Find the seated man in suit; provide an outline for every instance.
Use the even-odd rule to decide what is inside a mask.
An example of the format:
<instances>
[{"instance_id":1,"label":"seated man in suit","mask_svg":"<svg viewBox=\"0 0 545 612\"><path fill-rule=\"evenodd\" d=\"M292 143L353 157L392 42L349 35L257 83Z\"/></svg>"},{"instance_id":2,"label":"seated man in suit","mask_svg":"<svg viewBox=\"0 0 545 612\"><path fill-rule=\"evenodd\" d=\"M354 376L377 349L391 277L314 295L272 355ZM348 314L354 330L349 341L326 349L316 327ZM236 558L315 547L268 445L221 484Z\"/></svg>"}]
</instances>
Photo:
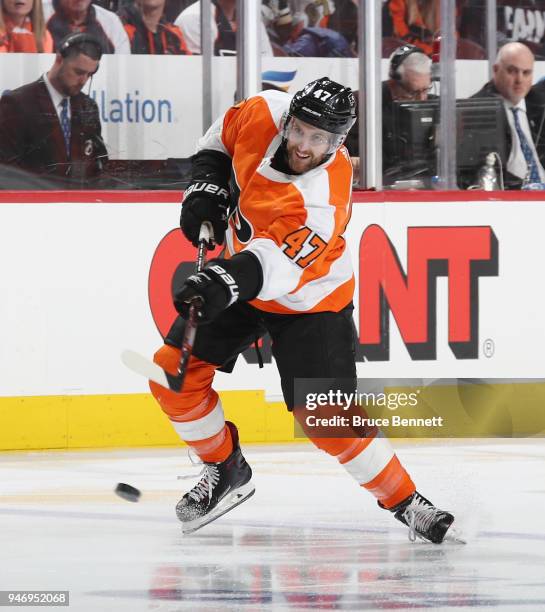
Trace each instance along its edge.
<instances>
[{"instance_id":1,"label":"seated man in suit","mask_svg":"<svg viewBox=\"0 0 545 612\"><path fill-rule=\"evenodd\" d=\"M97 105L90 97L81 91L88 79L97 71L101 54L100 42L87 32L68 35L60 45L52 68L37 81L4 93L0 101L0 162L48 179L55 188L87 188L90 181L98 176L107 157L107 152L101 136L101 127Z\"/></svg>"},{"instance_id":2,"label":"seated man in suit","mask_svg":"<svg viewBox=\"0 0 545 612\"><path fill-rule=\"evenodd\" d=\"M534 55L525 44L517 42L512 42L500 47L493 69L493 78L478 92L471 97L482 97L499 96L503 101L506 118L508 159L503 161L505 170L505 189L520 189L523 183L541 183L545 181L544 159L538 156L536 147L543 152L543 136L539 128L543 111L540 95L535 91L531 91L533 77Z\"/></svg>"}]
</instances>

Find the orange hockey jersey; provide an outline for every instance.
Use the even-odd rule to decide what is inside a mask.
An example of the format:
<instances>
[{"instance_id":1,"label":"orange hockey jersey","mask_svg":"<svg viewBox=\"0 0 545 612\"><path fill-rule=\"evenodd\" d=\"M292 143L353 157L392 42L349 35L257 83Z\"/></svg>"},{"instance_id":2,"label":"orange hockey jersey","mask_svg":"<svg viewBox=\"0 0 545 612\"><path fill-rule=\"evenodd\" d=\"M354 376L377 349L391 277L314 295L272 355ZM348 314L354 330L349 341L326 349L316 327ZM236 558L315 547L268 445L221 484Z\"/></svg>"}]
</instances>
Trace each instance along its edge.
<instances>
[{"instance_id":1,"label":"orange hockey jersey","mask_svg":"<svg viewBox=\"0 0 545 612\"><path fill-rule=\"evenodd\" d=\"M321 165L301 175L287 175L271 167L272 157L280 144L282 122L291 100L291 95L270 89L232 107L214 123L198 144L198 150L210 149L222 152L232 159L233 173L239 193L237 207L230 216L226 237L226 258L242 251L251 251L258 259L263 270L263 285L257 297L249 303L261 310L278 313L298 313L342 310L353 298L354 278L349 251L343 236L351 213L352 165L347 151L343 146Z\"/></svg>"}]
</instances>

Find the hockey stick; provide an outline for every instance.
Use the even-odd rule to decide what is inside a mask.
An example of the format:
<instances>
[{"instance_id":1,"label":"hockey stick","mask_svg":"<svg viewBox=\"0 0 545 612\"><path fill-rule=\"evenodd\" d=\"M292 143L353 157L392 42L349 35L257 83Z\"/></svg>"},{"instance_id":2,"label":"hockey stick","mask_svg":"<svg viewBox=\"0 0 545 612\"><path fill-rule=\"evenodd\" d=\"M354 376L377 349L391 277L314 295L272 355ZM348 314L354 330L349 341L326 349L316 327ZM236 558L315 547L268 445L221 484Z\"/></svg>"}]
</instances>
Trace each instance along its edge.
<instances>
[{"instance_id":1,"label":"hockey stick","mask_svg":"<svg viewBox=\"0 0 545 612\"><path fill-rule=\"evenodd\" d=\"M132 350L124 350L121 355L121 360L129 369L138 374L146 377L150 380L162 386L175 392L180 392L183 386L189 360L191 356L196 336L198 315L198 310L201 300L197 298L191 302L182 340L181 347L181 356L177 375L171 375L154 362ZM200 228L198 249L196 265L196 273L201 272L204 266L207 243L213 241L213 231L210 223L204 222Z\"/></svg>"}]
</instances>

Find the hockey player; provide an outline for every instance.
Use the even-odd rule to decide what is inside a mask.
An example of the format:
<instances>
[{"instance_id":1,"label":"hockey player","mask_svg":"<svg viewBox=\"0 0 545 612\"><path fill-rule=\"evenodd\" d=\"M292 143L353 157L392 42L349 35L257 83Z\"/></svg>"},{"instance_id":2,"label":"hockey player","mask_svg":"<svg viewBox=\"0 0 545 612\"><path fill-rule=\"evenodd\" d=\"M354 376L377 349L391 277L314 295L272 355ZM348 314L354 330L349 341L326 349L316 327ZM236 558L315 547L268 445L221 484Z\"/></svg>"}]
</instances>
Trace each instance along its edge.
<instances>
[{"instance_id":1,"label":"hockey player","mask_svg":"<svg viewBox=\"0 0 545 612\"><path fill-rule=\"evenodd\" d=\"M241 453L236 425L225 421L220 399L212 387L215 369L231 370L238 355L268 331L287 406L301 422L304 409L295 402L294 379L335 380L356 389L352 295L355 285L349 252L343 235L351 215L352 166L343 142L356 119L353 91L325 77L312 82L293 96L277 91L262 92L231 107L205 134L193 159L192 181L185 193L180 225L187 238L196 246L201 224L207 220L213 226L215 241L226 246L223 258L210 260L202 272L190 277L174 293L174 305L180 314L153 360L166 371L176 375L183 331L190 304L198 299L200 323L182 393L175 393L151 381L150 388L179 435L204 462L204 473L199 483L182 498L175 509L186 533L202 527L253 495L252 470ZM420 494L385 438L375 428L362 436L316 437L307 432L314 445L337 458L358 483L374 495L379 504L410 528L410 536L441 544L455 519L451 513L439 510Z\"/></svg>"}]
</instances>

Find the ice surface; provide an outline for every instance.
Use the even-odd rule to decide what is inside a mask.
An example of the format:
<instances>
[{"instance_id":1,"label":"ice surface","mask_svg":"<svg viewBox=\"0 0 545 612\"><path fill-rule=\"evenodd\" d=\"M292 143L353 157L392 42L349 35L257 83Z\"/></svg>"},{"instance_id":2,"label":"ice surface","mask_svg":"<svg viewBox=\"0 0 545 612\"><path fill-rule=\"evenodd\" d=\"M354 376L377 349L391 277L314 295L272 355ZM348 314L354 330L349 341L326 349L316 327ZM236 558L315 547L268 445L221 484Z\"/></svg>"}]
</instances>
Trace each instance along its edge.
<instances>
[{"instance_id":1,"label":"ice surface","mask_svg":"<svg viewBox=\"0 0 545 612\"><path fill-rule=\"evenodd\" d=\"M394 444L421 492L440 507L453 511L467 538L467 546L409 543L406 529L380 508L369 494L358 487L334 460L307 445L277 447L247 446L244 451L253 468L257 494L247 502L195 534L183 536L174 512L175 503L194 482L177 480L177 475L194 471L182 449L87 452L4 453L0 458L0 590L70 590L70 611L143 611L394 610L467 610L477 608L511 610L545 611L545 441L496 441ZM119 480L142 489L142 500L135 505L117 498L112 491Z\"/></svg>"}]
</instances>

